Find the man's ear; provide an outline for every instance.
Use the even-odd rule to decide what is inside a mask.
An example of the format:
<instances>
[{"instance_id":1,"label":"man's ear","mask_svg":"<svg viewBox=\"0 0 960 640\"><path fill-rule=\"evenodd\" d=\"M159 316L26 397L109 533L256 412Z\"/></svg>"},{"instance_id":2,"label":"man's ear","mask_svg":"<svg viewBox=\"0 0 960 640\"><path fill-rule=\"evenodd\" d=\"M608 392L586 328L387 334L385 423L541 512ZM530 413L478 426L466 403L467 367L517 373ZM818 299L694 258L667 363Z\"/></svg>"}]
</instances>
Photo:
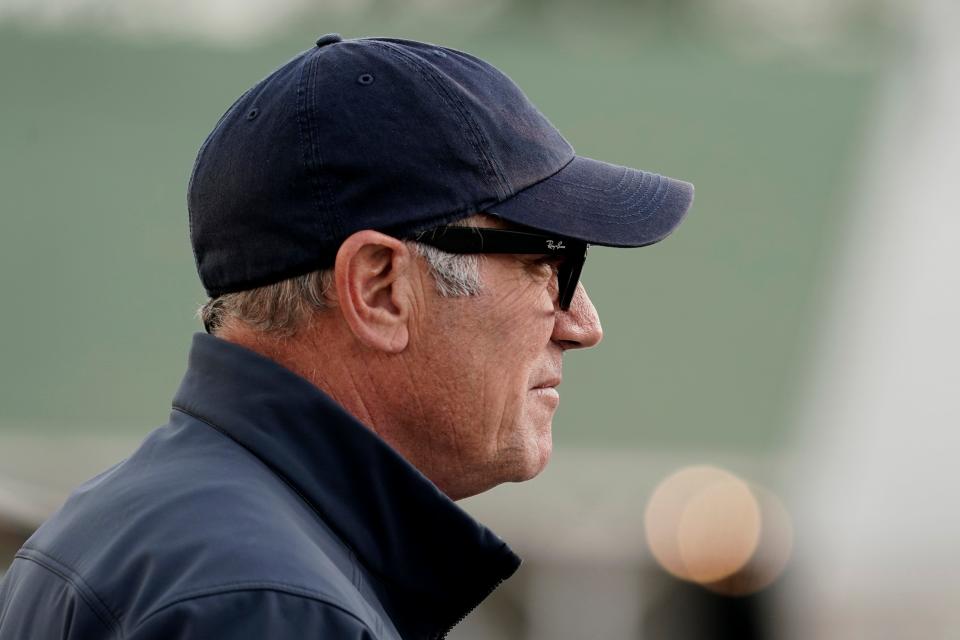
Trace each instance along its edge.
<instances>
[{"instance_id":1,"label":"man's ear","mask_svg":"<svg viewBox=\"0 0 960 640\"><path fill-rule=\"evenodd\" d=\"M414 258L406 245L400 240L372 230L362 230L351 235L340 246L335 259L335 283L339 310L351 331L365 346L390 353L398 353L406 348L409 338L408 322L411 310L412 290L410 279L416 267Z\"/></svg>"}]
</instances>

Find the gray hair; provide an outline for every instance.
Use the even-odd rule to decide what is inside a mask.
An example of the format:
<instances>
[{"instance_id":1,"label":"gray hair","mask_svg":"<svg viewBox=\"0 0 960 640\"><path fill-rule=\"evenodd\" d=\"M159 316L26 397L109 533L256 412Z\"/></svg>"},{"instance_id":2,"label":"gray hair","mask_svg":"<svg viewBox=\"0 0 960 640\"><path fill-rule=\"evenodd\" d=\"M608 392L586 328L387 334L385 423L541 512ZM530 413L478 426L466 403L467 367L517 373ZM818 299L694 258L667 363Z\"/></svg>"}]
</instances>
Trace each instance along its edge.
<instances>
[{"instance_id":1,"label":"gray hair","mask_svg":"<svg viewBox=\"0 0 960 640\"><path fill-rule=\"evenodd\" d=\"M300 275L275 283L244 291L224 294L208 301L200 308L197 314L212 333L230 320L236 320L260 331L277 335L293 335L311 313L334 307L328 292L334 286L333 268ZM477 296L482 290L480 275L480 256L476 254L451 254L428 245L410 241L406 242L415 255L423 257L433 278L438 294L443 297Z\"/></svg>"}]
</instances>

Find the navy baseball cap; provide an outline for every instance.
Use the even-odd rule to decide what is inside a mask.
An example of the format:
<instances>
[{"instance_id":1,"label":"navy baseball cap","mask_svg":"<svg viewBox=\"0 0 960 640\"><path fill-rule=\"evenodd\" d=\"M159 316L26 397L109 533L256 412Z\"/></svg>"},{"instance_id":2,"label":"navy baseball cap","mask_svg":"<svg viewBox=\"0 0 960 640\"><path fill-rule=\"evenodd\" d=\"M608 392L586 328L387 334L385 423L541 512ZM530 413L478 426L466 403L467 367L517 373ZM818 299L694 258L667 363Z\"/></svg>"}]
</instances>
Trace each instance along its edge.
<instances>
[{"instance_id":1,"label":"navy baseball cap","mask_svg":"<svg viewBox=\"0 0 960 640\"><path fill-rule=\"evenodd\" d=\"M409 239L421 231L481 212L493 213L507 221L599 245L626 247L646 246L665 238L681 221L693 201L693 186L689 183L576 155L572 147L506 75L473 55L427 43L385 38L344 39L329 33L247 91L223 115L199 151L188 188L191 239L201 280L210 297L261 286L330 266L342 241L357 230L372 229Z\"/></svg>"}]
</instances>

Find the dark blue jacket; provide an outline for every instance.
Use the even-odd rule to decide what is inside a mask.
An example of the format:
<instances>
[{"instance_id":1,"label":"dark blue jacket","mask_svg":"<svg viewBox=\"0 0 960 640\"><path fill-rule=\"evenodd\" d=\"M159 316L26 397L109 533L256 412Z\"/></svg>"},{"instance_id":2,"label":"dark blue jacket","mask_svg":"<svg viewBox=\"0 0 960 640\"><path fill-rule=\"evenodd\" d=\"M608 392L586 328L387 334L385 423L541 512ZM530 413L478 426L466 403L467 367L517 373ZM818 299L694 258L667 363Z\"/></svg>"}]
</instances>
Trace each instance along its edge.
<instances>
[{"instance_id":1,"label":"dark blue jacket","mask_svg":"<svg viewBox=\"0 0 960 640\"><path fill-rule=\"evenodd\" d=\"M175 398L169 423L151 433L129 458L79 487L62 507L24 544L0 586L0 640L242 638L280 640L289 638L358 639L440 638L517 569L520 560L498 537L472 519L378 437L310 383L266 358L211 336L199 334L194 338L187 373Z\"/></svg>"}]
</instances>

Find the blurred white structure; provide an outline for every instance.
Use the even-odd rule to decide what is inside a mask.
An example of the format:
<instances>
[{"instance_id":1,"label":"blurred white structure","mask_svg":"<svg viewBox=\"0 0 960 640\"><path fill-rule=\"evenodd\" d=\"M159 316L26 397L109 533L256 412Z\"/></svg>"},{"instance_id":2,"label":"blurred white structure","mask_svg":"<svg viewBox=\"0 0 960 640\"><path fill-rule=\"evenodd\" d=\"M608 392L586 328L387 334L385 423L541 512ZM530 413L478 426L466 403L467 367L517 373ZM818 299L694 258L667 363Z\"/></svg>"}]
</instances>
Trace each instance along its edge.
<instances>
[{"instance_id":1,"label":"blurred white structure","mask_svg":"<svg viewBox=\"0 0 960 640\"><path fill-rule=\"evenodd\" d=\"M799 427L800 453L794 477L797 535L795 588L783 606L797 617L790 626L798 638L956 638L960 627L960 475L957 464L960 441L960 211L956 188L960 174L960 42L954 33L960 22L960 4L953 0L923 0L911 16L908 47L886 89L869 143L862 183L832 294L832 305L811 374L813 380Z\"/></svg>"},{"instance_id":2,"label":"blurred white structure","mask_svg":"<svg viewBox=\"0 0 960 640\"><path fill-rule=\"evenodd\" d=\"M266 2L255 0L0 0L0 23L6 21L53 29L77 25L128 36L154 36L192 39L229 45L249 45L251 41L270 36L320 12L329 15L356 13L370 9L374 0L273 0ZM396 8L415 13L428 14L435 11L444 11L455 17L470 9L470 18L482 22L497 13L505 5L505 0L487 0L479 5L471 0L397 0Z\"/></svg>"},{"instance_id":3,"label":"blurred white structure","mask_svg":"<svg viewBox=\"0 0 960 640\"><path fill-rule=\"evenodd\" d=\"M259 2L248 0L0 0L0 21L8 20L50 28L79 24L132 35L172 35L203 38L221 42L245 42L254 37L260 37L287 26L308 8L317 4L308 0L274 0L270 2ZM367 5L367 0L323 0L323 5L335 8Z\"/></svg>"},{"instance_id":4,"label":"blurred white structure","mask_svg":"<svg viewBox=\"0 0 960 640\"><path fill-rule=\"evenodd\" d=\"M454 19L462 19L465 11L469 11L470 19L482 22L493 18L510 4L529 0L485 0L481 4L470 0L396 0L392 3L376 5L374 0L274 0L267 2L252 0L0 0L0 22L11 21L49 28L71 25L83 25L125 35L182 37L228 44L245 44L283 29L312 14L363 12L375 7L391 6L409 13L427 15L446 12ZM739 44L767 49L784 47L801 49L806 53L828 57L835 54L829 47L843 42L852 27L856 28L866 15L878 19L886 16L894 25L913 7L907 0L807 0L801 3L790 0L698 0L695 4L698 14L711 26L724 25L735 31L745 30L757 36L765 35L768 39L734 37ZM558 20L580 4L574 0L561 0L550 4L537 0L536 5L549 8L549 14Z\"/></svg>"}]
</instances>

